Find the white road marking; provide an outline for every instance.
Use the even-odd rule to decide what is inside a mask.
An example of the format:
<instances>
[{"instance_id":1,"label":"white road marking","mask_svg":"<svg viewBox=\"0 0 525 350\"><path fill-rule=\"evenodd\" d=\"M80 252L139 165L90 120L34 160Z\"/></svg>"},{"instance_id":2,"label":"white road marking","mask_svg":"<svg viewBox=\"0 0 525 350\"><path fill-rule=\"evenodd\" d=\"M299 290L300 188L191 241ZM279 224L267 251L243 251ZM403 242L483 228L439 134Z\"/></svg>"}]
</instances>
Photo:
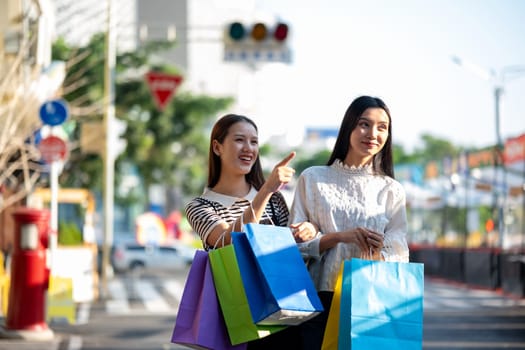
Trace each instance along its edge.
<instances>
[{"instance_id":1,"label":"white road marking","mask_svg":"<svg viewBox=\"0 0 525 350\"><path fill-rule=\"evenodd\" d=\"M106 309L108 313L119 314L126 314L130 312L130 308L128 300L128 296L122 280L118 279L113 279L108 282L108 289L112 299L107 301L106 302Z\"/></svg>"},{"instance_id":2,"label":"white road marking","mask_svg":"<svg viewBox=\"0 0 525 350\"><path fill-rule=\"evenodd\" d=\"M71 336L69 339L69 341L67 349L70 350L77 350L82 349L82 337L78 336Z\"/></svg>"},{"instance_id":3,"label":"white road marking","mask_svg":"<svg viewBox=\"0 0 525 350\"><path fill-rule=\"evenodd\" d=\"M76 320L77 324L87 324L89 321L90 312L91 304L89 303L82 303L78 305L77 312L77 318Z\"/></svg>"},{"instance_id":4,"label":"white road marking","mask_svg":"<svg viewBox=\"0 0 525 350\"><path fill-rule=\"evenodd\" d=\"M168 294L169 293L176 301L178 305L179 304L182 298L182 297L184 286L183 284L176 280L170 280L168 281L164 281L164 288Z\"/></svg>"},{"instance_id":5,"label":"white road marking","mask_svg":"<svg viewBox=\"0 0 525 350\"><path fill-rule=\"evenodd\" d=\"M160 313L167 312L171 313L174 311L170 306L164 299L160 293L158 293L151 282L140 280L135 280L133 283L133 287L135 292L140 298L143 302L147 310Z\"/></svg>"}]
</instances>

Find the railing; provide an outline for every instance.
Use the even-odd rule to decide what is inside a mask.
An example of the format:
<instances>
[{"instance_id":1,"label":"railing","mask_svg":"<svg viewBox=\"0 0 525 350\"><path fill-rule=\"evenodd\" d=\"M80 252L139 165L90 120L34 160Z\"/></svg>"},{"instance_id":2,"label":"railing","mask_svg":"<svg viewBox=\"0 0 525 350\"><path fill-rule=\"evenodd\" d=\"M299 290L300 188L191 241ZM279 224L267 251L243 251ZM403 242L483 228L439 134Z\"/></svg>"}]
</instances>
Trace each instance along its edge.
<instances>
[{"instance_id":1,"label":"railing","mask_svg":"<svg viewBox=\"0 0 525 350\"><path fill-rule=\"evenodd\" d=\"M425 263L425 276L442 278L448 280L465 284L469 286L493 290L500 290L504 293L520 298L525 297L525 250L502 250L498 248L445 248L430 246L411 245L410 250L410 261Z\"/></svg>"}]
</instances>

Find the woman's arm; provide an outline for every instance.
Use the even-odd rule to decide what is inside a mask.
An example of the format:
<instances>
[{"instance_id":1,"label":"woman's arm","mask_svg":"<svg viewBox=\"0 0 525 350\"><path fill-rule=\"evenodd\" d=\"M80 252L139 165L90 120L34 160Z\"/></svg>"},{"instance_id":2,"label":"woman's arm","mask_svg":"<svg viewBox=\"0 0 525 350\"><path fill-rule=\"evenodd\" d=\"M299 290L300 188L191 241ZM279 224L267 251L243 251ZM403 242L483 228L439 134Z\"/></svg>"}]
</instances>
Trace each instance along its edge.
<instances>
[{"instance_id":1,"label":"woman's arm","mask_svg":"<svg viewBox=\"0 0 525 350\"><path fill-rule=\"evenodd\" d=\"M384 245L381 250L381 255L384 260L389 261L409 262L409 251L406 236L408 229L406 213L406 195L404 189L401 184L394 182L387 198L386 208L389 221L385 229Z\"/></svg>"},{"instance_id":2,"label":"woman's arm","mask_svg":"<svg viewBox=\"0 0 525 350\"><path fill-rule=\"evenodd\" d=\"M241 231L244 224L249 223L258 223L264 215L266 206L274 192L278 191L281 186L289 182L292 178L295 172L294 168L288 167L289 162L295 157L295 152L292 152L276 165L268 178L258 192L252 202L234 222L228 223L220 217L214 218L216 222L211 230L206 234L199 233L204 244L210 247L221 247L231 243L231 233L237 231Z\"/></svg>"},{"instance_id":3,"label":"woman's arm","mask_svg":"<svg viewBox=\"0 0 525 350\"><path fill-rule=\"evenodd\" d=\"M287 165L295 156L295 152L291 152L290 154L278 163L276 165L269 176L252 201L252 205L253 213L249 213L242 218L245 219L244 223L251 222L259 222L265 211L266 206L272 195L280 189L283 185L288 183L293 177L295 170Z\"/></svg>"}]
</instances>

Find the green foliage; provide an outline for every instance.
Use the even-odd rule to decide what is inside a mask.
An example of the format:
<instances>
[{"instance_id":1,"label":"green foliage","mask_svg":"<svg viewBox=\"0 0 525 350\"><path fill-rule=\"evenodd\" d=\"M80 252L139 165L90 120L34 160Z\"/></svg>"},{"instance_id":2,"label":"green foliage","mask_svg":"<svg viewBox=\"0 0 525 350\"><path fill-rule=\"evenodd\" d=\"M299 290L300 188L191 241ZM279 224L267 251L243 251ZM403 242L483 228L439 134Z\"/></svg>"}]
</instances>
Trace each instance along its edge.
<instances>
[{"instance_id":1,"label":"green foliage","mask_svg":"<svg viewBox=\"0 0 525 350\"><path fill-rule=\"evenodd\" d=\"M183 190L194 193L201 190L202 181L197 185L190 180L198 178L202 179L207 170L208 141L203 132L212 122L213 117L220 111L224 109L233 101L229 98L213 98L206 96L195 96L188 93L180 93L174 99L173 103L169 105L163 113L153 110L145 111L136 106L137 109L124 116L128 126L125 135L128 142L127 150L123 157L134 160L146 187L155 183L161 183L172 186L180 186Z\"/></svg>"},{"instance_id":2,"label":"green foliage","mask_svg":"<svg viewBox=\"0 0 525 350\"><path fill-rule=\"evenodd\" d=\"M124 164L132 164L142 178L144 189L155 182L173 186L181 186L183 192L195 193L201 190L205 177L207 165L207 138L201 131L209 126L220 111L225 109L234 101L230 98L214 98L207 96L196 96L188 92L184 93L178 91L166 109L161 112L157 110L143 74L148 71L159 71L171 74L178 74L178 67L151 62L154 55L173 46L170 42L149 42L135 51L117 55L116 64L115 109L117 118L127 122L127 127L124 136L127 142L126 150L117 158L115 180L118 185L122 179L121 170L125 169ZM53 59L67 61L67 74L64 84L64 97L72 107L72 131L70 137L71 144L79 144L82 123L94 121L102 121L103 117L105 37L103 33L94 36L86 47L69 47L61 38L53 44ZM79 148L74 148L60 178L60 185L70 187L85 187L100 193L103 183L103 163L100 155L82 153ZM116 199L117 203L130 203L138 201L137 193L147 193L147 191L134 191L130 193L119 193ZM104 142L104 136L100 135L100 142Z\"/></svg>"},{"instance_id":3,"label":"green foliage","mask_svg":"<svg viewBox=\"0 0 525 350\"><path fill-rule=\"evenodd\" d=\"M394 164L402 164L415 163L419 162L418 157L417 155L407 153L403 147L404 146L397 145L393 145L393 158Z\"/></svg>"},{"instance_id":4,"label":"green foliage","mask_svg":"<svg viewBox=\"0 0 525 350\"><path fill-rule=\"evenodd\" d=\"M65 61L67 65L66 77L63 84L64 99L69 102L71 118L66 122L70 128L69 140L72 145L79 144L82 121L102 120L103 78L104 54L104 36L100 34L93 37L86 47L70 47L60 38L52 45L52 59ZM60 184L65 187L82 187L96 190L100 190L102 186L102 172L103 163L99 156L91 154L85 154L77 147L73 147L70 151L69 158L60 177ZM91 112L84 115L76 111L85 108L89 108Z\"/></svg>"},{"instance_id":5,"label":"green foliage","mask_svg":"<svg viewBox=\"0 0 525 350\"><path fill-rule=\"evenodd\" d=\"M425 163L430 161L443 159L447 157L457 157L460 153L460 149L454 146L453 144L446 140L440 139L428 134L423 134L421 138L423 145L422 147L416 149L416 150L410 159L421 163Z\"/></svg>"},{"instance_id":6,"label":"green foliage","mask_svg":"<svg viewBox=\"0 0 525 350\"><path fill-rule=\"evenodd\" d=\"M82 233L74 222L60 222L59 225L58 239L58 243L62 245L81 245L83 242Z\"/></svg>"},{"instance_id":7,"label":"green foliage","mask_svg":"<svg viewBox=\"0 0 525 350\"><path fill-rule=\"evenodd\" d=\"M331 150L322 150L307 158L301 158L294 161L294 167L296 174L300 174L302 171L311 166L320 165L326 165L331 153Z\"/></svg>"},{"instance_id":8,"label":"green foliage","mask_svg":"<svg viewBox=\"0 0 525 350\"><path fill-rule=\"evenodd\" d=\"M262 157L266 156L272 153L272 149L270 145L266 143L267 144L264 144L260 145L259 150L259 155Z\"/></svg>"}]
</instances>

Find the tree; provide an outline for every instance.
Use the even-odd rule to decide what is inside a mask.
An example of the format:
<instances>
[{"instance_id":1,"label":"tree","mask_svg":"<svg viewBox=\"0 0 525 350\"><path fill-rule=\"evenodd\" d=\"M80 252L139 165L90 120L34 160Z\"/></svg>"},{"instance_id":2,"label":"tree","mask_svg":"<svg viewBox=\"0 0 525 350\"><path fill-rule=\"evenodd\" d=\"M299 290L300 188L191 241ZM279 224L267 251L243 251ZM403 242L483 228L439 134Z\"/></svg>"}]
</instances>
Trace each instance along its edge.
<instances>
[{"instance_id":1,"label":"tree","mask_svg":"<svg viewBox=\"0 0 525 350\"><path fill-rule=\"evenodd\" d=\"M207 161L207 151L202 129L206 127L217 113L231 104L232 98L215 98L207 96L195 96L189 92L177 93L167 108L162 112L157 110L144 78L145 73L152 70L173 74L178 72L176 67L168 65L151 63L151 57L156 53L171 47L172 43L162 42L149 43L133 52L117 55L115 96L116 117L127 124L124 136L128 145L116 162L116 184L122 180L121 171L126 168L136 169L146 190L151 184L160 183L172 186L179 186L185 191L195 192L201 189ZM94 36L86 47L70 48L61 41L57 41L53 48L54 57L68 62L68 71L64 86L65 99L71 104L71 121L74 125L70 135L73 144L79 145L83 123L101 122L103 117L103 78L104 34ZM102 160L98 154L86 153L77 147L72 150L71 157L61 177L61 183L68 186L85 187L100 191L102 186ZM127 193L117 192L117 202L133 202L137 200L136 193Z\"/></svg>"},{"instance_id":2,"label":"tree","mask_svg":"<svg viewBox=\"0 0 525 350\"><path fill-rule=\"evenodd\" d=\"M394 164L407 164L417 162L417 155L408 153L405 150L403 146L394 144L393 147L393 156Z\"/></svg>"},{"instance_id":3,"label":"tree","mask_svg":"<svg viewBox=\"0 0 525 350\"><path fill-rule=\"evenodd\" d=\"M306 158L301 158L294 162L294 166L296 174L300 174L302 171L311 166L320 165L326 165L332 151L327 149L323 150L317 152L311 156L309 156Z\"/></svg>"},{"instance_id":4,"label":"tree","mask_svg":"<svg viewBox=\"0 0 525 350\"><path fill-rule=\"evenodd\" d=\"M24 59L28 53L28 47L23 47L16 58L11 61L0 59L0 114L0 213L8 207L23 200L33 189L44 169L40 159L40 153L36 145L34 133L41 124L38 115L38 111L41 103L37 94L41 84L39 80L39 67L28 67Z\"/></svg>"},{"instance_id":5,"label":"tree","mask_svg":"<svg viewBox=\"0 0 525 350\"><path fill-rule=\"evenodd\" d=\"M130 106L128 113L119 113L128 125L124 136L127 141L127 149L118 161L129 161L135 164L146 188L155 183L160 183L170 186L179 186L186 192L194 193L201 190L203 175L206 171L208 142L202 131L207 129L218 112L225 109L231 102L231 98L214 98L206 96L195 96L188 92L178 93L174 98L171 104L162 112L156 110L152 98L143 80L121 84L117 89L117 106ZM195 179L201 179L196 183Z\"/></svg>"},{"instance_id":6,"label":"tree","mask_svg":"<svg viewBox=\"0 0 525 350\"><path fill-rule=\"evenodd\" d=\"M416 160L422 163L426 163L430 161L440 160L448 157L449 158L456 157L460 154L460 149L456 147L450 142L446 140L437 138L429 134L424 134L420 137L424 145L420 148L416 148L412 160Z\"/></svg>"}]
</instances>

